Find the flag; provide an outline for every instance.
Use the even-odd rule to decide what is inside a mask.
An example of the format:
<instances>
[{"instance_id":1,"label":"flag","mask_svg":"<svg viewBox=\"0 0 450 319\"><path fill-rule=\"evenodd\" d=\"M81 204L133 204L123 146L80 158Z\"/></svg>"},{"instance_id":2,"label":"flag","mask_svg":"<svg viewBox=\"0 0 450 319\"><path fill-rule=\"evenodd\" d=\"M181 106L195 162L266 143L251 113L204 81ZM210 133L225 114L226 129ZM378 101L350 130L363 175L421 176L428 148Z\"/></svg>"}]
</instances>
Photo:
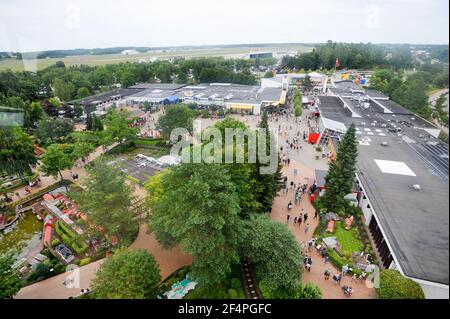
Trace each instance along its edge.
<instances>
[{"instance_id":1,"label":"flag","mask_svg":"<svg viewBox=\"0 0 450 319\"><path fill-rule=\"evenodd\" d=\"M335 67L338 68L340 67L339 59L337 57L336 60Z\"/></svg>"}]
</instances>

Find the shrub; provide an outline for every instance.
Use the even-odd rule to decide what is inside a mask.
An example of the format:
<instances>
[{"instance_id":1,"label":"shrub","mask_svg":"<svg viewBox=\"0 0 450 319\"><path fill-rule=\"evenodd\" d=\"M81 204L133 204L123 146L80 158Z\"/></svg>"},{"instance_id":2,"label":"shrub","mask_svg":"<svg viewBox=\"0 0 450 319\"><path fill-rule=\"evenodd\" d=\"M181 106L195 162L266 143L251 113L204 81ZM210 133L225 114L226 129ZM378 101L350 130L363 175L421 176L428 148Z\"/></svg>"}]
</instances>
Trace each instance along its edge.
<instances>
[{"instance_id":1,"label":"shrub","mask_svg":"<svg viewBox=\"0 0 450 319\"><path fill-rule=\"evenodd\" d=\"M238 295L237 291L234 289L230 288L229 290L228 288L228 295L229 299L237 299Z\"/></svg>"},{"instance_id":2,"label":"shrub","mask_svg":"<svg viewBox=\"0 0 450 319\"><path fill-rule=\"evenodd\" d=\"M91 261L89 257L85 258L80 260L80 264L78 265L83 266L89 264Z\"/></svg>"},{"instance_id":3,"label":"shrub","mask_svg":"<svg viewBox=\"0 0 450 319\"><path fill-rule=\"evenodd\" d=\"M60 244L60 240L56 238L52 240L51 245L53 247L55 247Z\"/></svg>"},{"instance_id":4,"label":"shrub","mask_svg":"<svg viewBox=\"0 0 450 319\"><path fill-rule=\"evenodd\" d=\"M241 282L239 278L232 278L230 284L231 288L235 289L236 290L243 287L241 287Z\"/></svg>"},{"instance_id":5,"label":"shrub","mask_svg":"<svg viewBox=\"0 0 450 319\"><path fill-rule=\"evenodd\" d=\"M70 239L66 234L63 233L61 236L61 238L65 244L70 246L72 243L71 237Z\"/></svg>"},{"instance_id":6,"label":"shrub","mask_svg":"<svg viewBox=\"0 0 450 319\"><path fill-rule=\"evenodd\" d=\"M339 255L335 250L331 249L327 249L327 254L331 263L339 269L342 269L343 266L347 264L353 271L348 274L355 273L359 276L362 272L361 270L353 266L353 264L348 258L339 256Z\"/></svg>"},{"instance_id":7,"label":"shrub","mask_svg":"<svg viewBox=\"0 0 450 319\"><path fill-rule=\"evenodd\" d=\"M376 289L380 299L425 299L424 293L420 285L416 282L411 279L402 276L400 272L396 270L391 269L387 269L380 272L380 286Z\"/></svg>"},{"instance_id":8,"label":"shrub","mask_svg":"<svg viewBox=\"0 0 450 319\"><path fill-rule=\"evenodd\" d=\"M322 293L319 287L316 286L310 283L305 284L307 285L302 285L299 290L299 294L298 298L301 299L322 299Z\"/></svg>"}]
</instances>

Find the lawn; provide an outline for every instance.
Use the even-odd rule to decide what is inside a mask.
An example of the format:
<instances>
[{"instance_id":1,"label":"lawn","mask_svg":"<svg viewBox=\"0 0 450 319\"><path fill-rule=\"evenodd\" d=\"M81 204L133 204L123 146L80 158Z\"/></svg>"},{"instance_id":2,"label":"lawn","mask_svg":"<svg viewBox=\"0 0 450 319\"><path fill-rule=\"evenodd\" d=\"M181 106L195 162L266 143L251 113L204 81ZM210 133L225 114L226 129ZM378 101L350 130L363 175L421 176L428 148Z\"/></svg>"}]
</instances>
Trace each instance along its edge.
<instances>
[{"instance_id":1,"label":"lawn","mask_svg":"<svg viewBox=\"0 0 450 319\"><path fill-rule=\"evenodd\" d=\"M343 255L349 257L355 252L359 252L363 249L363 245L359 237L357 228L354 226L349 230L345 229L342 222L337 222L335 226L335 233L324 233L322 237L328 237L335 236L339 242L341 249L338 251Z\"/></svg>"}]
</instances>

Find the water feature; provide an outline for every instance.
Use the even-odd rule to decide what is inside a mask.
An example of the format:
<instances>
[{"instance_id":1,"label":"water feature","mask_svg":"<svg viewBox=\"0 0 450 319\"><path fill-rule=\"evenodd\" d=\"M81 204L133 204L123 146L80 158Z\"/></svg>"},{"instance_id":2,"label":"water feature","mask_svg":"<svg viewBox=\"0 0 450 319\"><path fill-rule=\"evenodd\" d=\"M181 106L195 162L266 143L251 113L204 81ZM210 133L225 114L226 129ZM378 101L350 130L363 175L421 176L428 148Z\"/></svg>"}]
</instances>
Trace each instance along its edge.
<instances>
[{"instance_id":1,"label":"water feature","mask_svg":"<svg viewBox=\"0 0 450 319\"><path fill-rule=\"evenodd\" d=\"M13 251L19 252L20 257L26 255L28 251L36 247L40 243L39 232L42 231L43 222L37 220L36 216L30 211L24 212L24 217L12 225L10 229L0 232L0 255Z\"/></svg>"}]
</instances>

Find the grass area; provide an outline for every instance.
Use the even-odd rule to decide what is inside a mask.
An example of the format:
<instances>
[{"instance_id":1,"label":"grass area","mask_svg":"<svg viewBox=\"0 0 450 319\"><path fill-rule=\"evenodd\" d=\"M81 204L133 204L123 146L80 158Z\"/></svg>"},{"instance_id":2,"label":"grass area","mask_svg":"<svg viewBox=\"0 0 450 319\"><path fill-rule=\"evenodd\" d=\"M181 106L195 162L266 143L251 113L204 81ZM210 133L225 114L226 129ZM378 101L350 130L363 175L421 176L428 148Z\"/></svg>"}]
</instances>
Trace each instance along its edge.
<instances>
[{"instance_id":1,"label":"grass area","mask_svg":"<svg viewBox=\"0 0 450 319\"><path fill-rule=\"evenodd\" d=\"M158 58L164 58L183 57L187 58L200 57L207 57L222 56L232 58L242 58L250 52L264 51L281 53L289 51L310 51L312 47L299 44L285 45L280 44L279 46L249 47L242 46L242 47L195 48L190 50L183 49L163 50L158 50L135 54L128 55L118 54L96 55L73 56L61 58L33 59L26 60L8 59L0 60L0 71L8 69L15 71L21 71L25 70L33 72L47 67L54 64L58 61L63 61L66 66L70 66L83 64L91 66L111 64L126 62L137 62L141 59Z\"/></svg>"},{"instance_id":2,"label":"grass area","mask_svg":"<svg viewBox=\"0 0 450 319\"><path fill-rule=\"evenodd\" d=\"M359 238L358 231L354 225L350 230L346 230L342 222L337 222L335 226L335 233L324 233L322 237L328 237L335 236L340 244L340 253L345 256L349 257L355 252L360 252L363 248L362 242Z\"/></svg>"}]
</instances>

